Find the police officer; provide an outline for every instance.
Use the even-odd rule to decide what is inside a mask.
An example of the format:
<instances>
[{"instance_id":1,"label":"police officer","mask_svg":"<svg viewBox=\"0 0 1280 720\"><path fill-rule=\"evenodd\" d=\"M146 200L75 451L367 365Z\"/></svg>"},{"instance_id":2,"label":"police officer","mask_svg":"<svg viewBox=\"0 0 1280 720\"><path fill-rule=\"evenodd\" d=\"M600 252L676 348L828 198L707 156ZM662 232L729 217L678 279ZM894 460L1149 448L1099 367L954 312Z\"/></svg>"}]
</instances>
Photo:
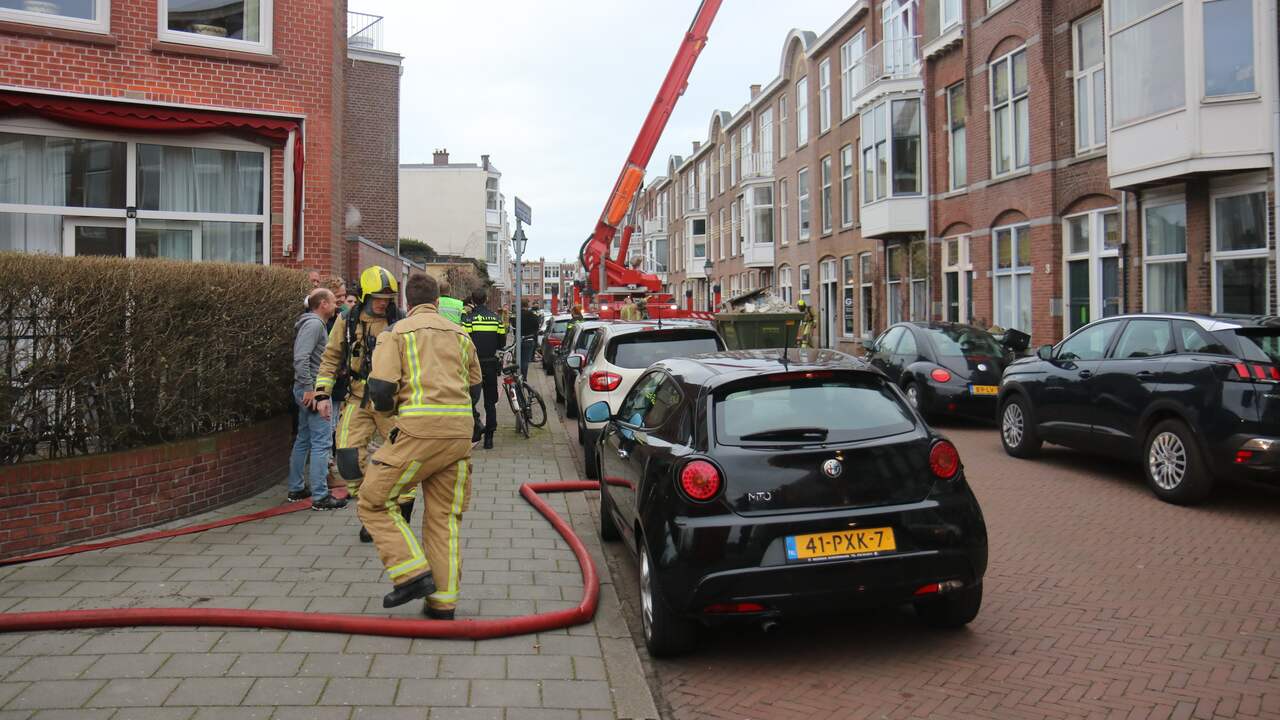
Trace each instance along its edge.
<instances>
[{"instance_id":1,"label":"police officer","mask_svg":"<svg viewBox=\"0 0 1280 720\"><path fill-rule=\"evenodd\" d=\"M506 342L506 323L486 306L486 292L482 289L475 289L470 299L473 308L470 314L464 317L463 326L475 346L481 369L485 418L485 422L481 427L479 411L473 408L474 425L473 443L479 440L482 431L485 449L493 449L493 436L497 426L496 406L498 397L497 379L501 368L499 355Z\"/></svg>"},{"instance_id":2,"label":"police officer","mask_svg":"<svg viewBox=\"0 0 1280 720\"><path fill-rule=\"evenodd\" d=\"M345 315L339 315L330 331L315 384L316 397L321 401L317 407L324 418L331 418L333 410L332 398L336 381L345 369L348 383L346 400L337 424L334 457L339 474L348 482L348 493L356 498L368 461L368 446L375 434L386 440L395 421L390 414L376 411L367 398L366 381L371 368L371 358L379 334L400 317L397 305L398 285L394 276L384 268L373 265L362 273L360 279L361 293L360 302ZM407 491L400 500L406 517L412 514L414 496ZM361 527L360 539L365 542L372 541L367 531Z\"/></svg>"},{"instance_id":3,"label":"police officer","mask_svg":"<svg viewBox=\"0 0 1280 720\"><path fill-rule=\"evenodd\" d=\"M459 530L461 517L468 504L471 467L472 406L480 392L481 372L474 344L464 331L437 313L438 284L427 274L414 274L407 283L406 294L411 309L408 317L398 322L378 340L367 392L377 411L398 414L396 428L390 438L373 456L358 499L358 515L371 533L381 560L396 587L382 599L384 607L394 607L425 596L424 614L433 619L452 620L458 597L461 562ZM424 487L423 542L420 546L395 499L420 484Z\"/></svg>"}]
</instances>

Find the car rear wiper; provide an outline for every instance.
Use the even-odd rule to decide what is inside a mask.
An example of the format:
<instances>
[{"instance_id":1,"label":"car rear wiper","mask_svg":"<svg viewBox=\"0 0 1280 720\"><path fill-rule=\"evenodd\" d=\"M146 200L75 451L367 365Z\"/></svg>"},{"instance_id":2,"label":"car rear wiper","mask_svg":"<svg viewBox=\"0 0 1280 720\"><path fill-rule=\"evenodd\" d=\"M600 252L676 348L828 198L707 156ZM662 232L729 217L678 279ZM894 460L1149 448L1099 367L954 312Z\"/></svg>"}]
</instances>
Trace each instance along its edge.
<instances>
[{"instance_id":1,"label":"car rear wiper","mask_svg":"<svg viewBox=\"0 0 1280 720\"><path fill-rule=\"evenodd\" d=\"M781 428L752 433L740 437L742 441L763 440L801 440L808 439L825 440L829 432L826 428L812 427L796 427L792 428Z\"/></svg>"}]
</instances>

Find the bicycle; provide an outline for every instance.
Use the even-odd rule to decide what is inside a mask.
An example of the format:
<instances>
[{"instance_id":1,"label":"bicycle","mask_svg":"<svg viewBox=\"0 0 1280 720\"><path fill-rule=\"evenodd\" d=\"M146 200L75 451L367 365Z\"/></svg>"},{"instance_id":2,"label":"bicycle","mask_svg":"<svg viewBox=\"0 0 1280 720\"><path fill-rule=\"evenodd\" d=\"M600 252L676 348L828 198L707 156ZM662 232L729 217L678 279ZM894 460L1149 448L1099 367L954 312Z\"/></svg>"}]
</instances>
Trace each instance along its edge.
<instances>
[{"instance_id":1,"label":"bicycle","mask_svg":"<svg viewBox=\"0 0 1280 720\"><path fill-rule=\"evenodd\" d=\"M546 424L547 418L545 402L537 391L526 383L521 376L519 366L510 362L513 346L509 346L503 353L502 381L503 389L512 412L515 416L517 430L528 439L532 427L542 427Z\"/></svg>"}]
</instances>

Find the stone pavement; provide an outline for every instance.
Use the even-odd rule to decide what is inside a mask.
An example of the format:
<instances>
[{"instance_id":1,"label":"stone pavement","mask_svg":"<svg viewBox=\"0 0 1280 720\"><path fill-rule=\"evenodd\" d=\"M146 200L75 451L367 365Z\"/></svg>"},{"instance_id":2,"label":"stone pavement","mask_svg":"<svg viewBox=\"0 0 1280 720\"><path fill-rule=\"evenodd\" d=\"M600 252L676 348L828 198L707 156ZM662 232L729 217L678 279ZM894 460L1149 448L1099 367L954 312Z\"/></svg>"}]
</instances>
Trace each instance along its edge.
<instances>
[{"instance_id":1,"label":"stone pavement","mask_svg":"<svg viewBox=\"0 0 1280 720\"><path fill-rule=\"evenodd\" d=\"M413 639L224 628L131 628L0 635L0 720L264 719L577 720L657 717L632 637L624 621L584 496L580 494L542 496L575 527L595 558L602 580L600 609L592 623L554 632L485 641ZM0 612L134 607L212 607L418 617L418 602L386 611L380 597L390 588L372 546L358 543L354 506L337 512L301 512L198 534L0 569ZM515 435L512 417L504 413L495 451L476 450L471 509L464 517L461 617L494 618L571 608L582 599L579 564L554 529L515 492L520 482L578 479L562 426L554 418L528 441ZM265 494L180 525L258 510L283 501L284 482ZM544 388L541 372L529 377ZM413 521L420 528L421 508Z\"/></svg>"}]
</instances>

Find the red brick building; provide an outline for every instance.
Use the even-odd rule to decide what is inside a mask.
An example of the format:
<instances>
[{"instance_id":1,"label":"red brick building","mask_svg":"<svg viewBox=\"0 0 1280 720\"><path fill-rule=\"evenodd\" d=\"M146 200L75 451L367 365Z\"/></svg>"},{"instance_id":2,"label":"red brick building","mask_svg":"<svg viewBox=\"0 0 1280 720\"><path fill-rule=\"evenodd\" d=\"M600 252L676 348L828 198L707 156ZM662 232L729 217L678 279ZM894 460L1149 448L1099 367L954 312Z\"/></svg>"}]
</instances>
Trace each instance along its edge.
<instances>
[{"instance_id":1,"label":"red brick building","mask_svg":"<svg viewBox=\"0 0 1280 720\"><path fill-rule=\"evenodd\" d=\"M389 125L372 130L390 134L389 146L370 156L380 163L395 152L395 116L347 115L348 105L368 102L345 92L349 82L360 83L359 89L398 87L398 61L392 71L396 82L367 81L384 66L348 56L346 3L315 0L227 0L214 3L179 0L13 0L0 4L0 250L274 263L348 273L349 251L342 240L349 224L348 209L369 201L358 188L348 188L344 173L386 186L385 177L333 150L360 133L343 126L376 121ZM385 214L394 228L396 210L370 204L358 229L380 226L376 218ZM394 158L386 172L392 184L396 179Z\"/></svg>"}]
</instances>

